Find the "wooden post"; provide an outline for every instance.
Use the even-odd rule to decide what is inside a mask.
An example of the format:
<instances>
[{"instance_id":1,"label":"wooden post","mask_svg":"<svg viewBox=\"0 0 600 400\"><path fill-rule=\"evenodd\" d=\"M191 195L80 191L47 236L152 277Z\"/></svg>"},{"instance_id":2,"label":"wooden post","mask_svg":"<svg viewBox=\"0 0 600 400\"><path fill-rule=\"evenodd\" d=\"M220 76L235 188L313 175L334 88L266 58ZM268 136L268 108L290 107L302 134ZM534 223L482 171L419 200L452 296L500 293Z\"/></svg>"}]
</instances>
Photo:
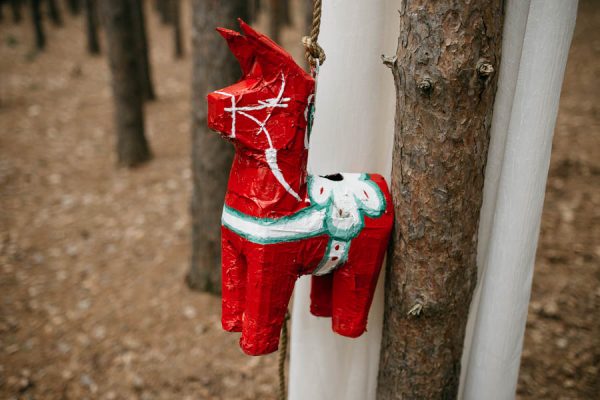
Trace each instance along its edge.
<instances>
[{"instance_id":1,"label":"wooden post","mask_svg":"<svg viewBox=\"0 0 600 400\"><path fill-rule=\"evenodd\" d=\"M131 167L149 160L151 156L148 144L144 135L144 122L142 98L142 84L139 77L139 61L135 52L130 50L135 49L136 35L134 28L132 0L101 0L100 5L105 27L109 64L111 72L114 103L114 111L117 135L117 147L118 161L120 165Z\"/></svg>"},{"instance_id":2,"label":"wooden post","mask_svg":"<svg viewBox=\"0 0 600 400\"><path fill-rule=\"evenodd\" d=\"M384 59L393 72L397 95L392 181L396 223L387 271L384 323L377 396L381 400L402 398L413 399L451 399L457 396L463 340L470 302L477 277L476 253L479 212L482 199L483 181L497 76L495 72L499 67L503 13L501 0L475 0L468 2L405 0L400 7L400 34L396 56Z\"/></svg>"},{"instance_id":3,"label":"wooden post","mask_svg":"<svg viewBox=\"0 0 600 400\"><path fill-rule=\"evenodd\" d=\"M189 273L186 279L189 286L198 290L219 293L221 289L220 232L222 207L233 156L233 147L215 133L208 130L206 95L210 92L229 85L239 79L241 75L240 67L229 50L225 41L215 30L216 27L237 28L237 17L244 19L248 17L247 0L230 0L226 2L220 2L209 0L193 0L192 5L193 30L192 41L192 152L193 194L191 207L192 213L192 253Z\"/></svg>"}]
</instances>

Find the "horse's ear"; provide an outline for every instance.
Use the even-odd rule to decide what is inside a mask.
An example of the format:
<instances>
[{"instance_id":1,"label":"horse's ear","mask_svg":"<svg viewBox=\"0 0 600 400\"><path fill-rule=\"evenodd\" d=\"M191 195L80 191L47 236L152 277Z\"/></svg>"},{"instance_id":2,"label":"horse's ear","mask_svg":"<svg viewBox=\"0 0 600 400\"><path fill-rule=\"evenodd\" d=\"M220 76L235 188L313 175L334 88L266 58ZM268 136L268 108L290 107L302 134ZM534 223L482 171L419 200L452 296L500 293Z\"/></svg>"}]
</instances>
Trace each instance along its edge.
<instances>
[{"instance_id":1,"label":"horse's ear","mask_svg":"<svg viewBox=\"0 0 600 400\"><path fill-rule=\"evenodd\" d=\"M245 75L249 73L254 63L256 54L252 44L246 37L235 31L224 28L218 28L216 29L226 41L232 53L238 61L241 67L243 74Z\"/></svg>"},{"instance_id":2,"label":"horse's ear","mask_svg":"<svg viewBox=\"0 0 600 400\"><path fill-rule=\"evenodd\" d=\"M290 72L296 70L304 72L302 68L298 66L290 54L273 41L267 36L256 31L242 20L238 19L241 29L244 34L247 41L251 43L254 51L257 62L261 65L263 73L267 75L273 74L278 75L284 71Z\"/></svg>"}]
</instances>

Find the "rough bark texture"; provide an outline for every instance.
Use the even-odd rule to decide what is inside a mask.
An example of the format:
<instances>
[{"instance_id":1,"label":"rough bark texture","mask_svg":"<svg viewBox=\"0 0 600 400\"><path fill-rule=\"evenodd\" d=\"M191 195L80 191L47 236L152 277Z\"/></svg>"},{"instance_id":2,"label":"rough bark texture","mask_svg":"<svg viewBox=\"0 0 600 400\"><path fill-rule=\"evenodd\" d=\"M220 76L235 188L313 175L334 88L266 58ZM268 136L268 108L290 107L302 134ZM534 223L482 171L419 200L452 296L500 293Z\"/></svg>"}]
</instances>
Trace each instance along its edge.
<instances>
[{"instance_id":1,"label":"rough bark texture","mask_svg":"<svg viewBox=\"0 0 600 400\"><path fill-rule=\"evenodd\" d=\"M87 42L87 49L90 54L100 54L100 45L98 35L97 13L96 0L84 0L85 12L86 20Z\"/></svg>"},{"instance_id":2,"label":"rough bark texture","mask_svg":"<svg viewBox=\"0 0 600 400\"><path fill-rule=\"evenodd\" d=\"M151 158L149 147L144 134L144 126L142 96L142 84L139 78L139 61L134 50L136 43L136 35L133 20L134 7L133 0L102 0L100 3L102 16L105 28L109 64L112 77L112 83L117 140L118 164L129 167L137 165Z\"/></svg>"},{"instance_id":3,"label":"rough bark texture","mask_svg":"<svg viewBox=\"0 0 600 400\"><path fill-rule=\"evenodd\" d=\"M192 158L193 179L192 218L192 253L190 270L188 276L188 284L195 289L216 293L220 292L220 264L220 221L225 192L233 156L232 146L207 128L207 112L206 95L210 92L229 85L238 80L241 75L240 69L222 37L215 32L215 27L219 26L237 28L236 18L246 19L248 15L247 0L231 0L224 2L213 0L193 0L193 47L192 51L193 63L192 82Z\"/></svg>"},{"instance_id":4,"label":"rough bark texture","mask_svg":"<svg viewBox=\"0 0 600 400\"><path fill-rule=\"evenodd\" d=\"M502 0L474 0L470 2L414 0L404 0L400 10L400 34L396 56L383 61L392 69L397 92L396 118L392 178L396 225L387 268L384 327L378 387L378 399L454 399L457 393L464 334L470 302L477 276L476 257L477 230L496 81L494 70L499 68L503 14Z\"/></svg>"},{"instance_id":5,"label":"rough bark texture","mask_svg":"<svg viewBox=\"0 0 600 400\"><path fill-rule=\"evenodd\" d=\"M135 51L138 61L139 73L142 87L143 100L154 100L156 97L152 80L151 65L149 59L149 53L146 28L145 23L144 4L142 0L127 0L132 4L133 16L133 24L135 36L135 45L132 49Z\"/></svg>"},{"instance_id":6,"label":"rough bark texture","mask_svg":"<svg viewBox=\"0 0 600 400\"><path fill-rule=\"evenodd\" d=\"M46 40L43 28L42 17L40 7L40 0L31 0L30 7L35 37L35 43L38 50L44 49Z\"/></svg>"},{"instance_id":7,"label":"rough bark texture","mask_svg":"<svg viewBox=\"0 0 600 400\"><path fill-rule=\"evenodd\" d=\"M176 59L182 58L184 55L184 50L182 37L181 22L181 0L171 0L171 11L173 22L174 51L174 55Z\"/></svg>"}]
</instances>

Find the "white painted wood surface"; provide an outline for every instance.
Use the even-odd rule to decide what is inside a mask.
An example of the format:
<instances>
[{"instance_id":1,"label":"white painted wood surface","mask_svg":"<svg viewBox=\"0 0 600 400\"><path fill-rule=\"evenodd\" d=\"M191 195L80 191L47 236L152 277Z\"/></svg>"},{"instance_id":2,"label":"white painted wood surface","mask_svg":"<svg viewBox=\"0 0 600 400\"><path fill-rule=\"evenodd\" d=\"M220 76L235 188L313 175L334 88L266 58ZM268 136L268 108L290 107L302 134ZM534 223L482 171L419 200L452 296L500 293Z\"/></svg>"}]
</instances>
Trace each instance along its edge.
<instances>
[{"instance_id":1,"label":"white painted wood surface","mask_svg":"<svg viewBox=\"0 0 600 400\"><path fill-rule=\"evenodd\" d=\"M495 105L479 236L478 258L480 281L471 310L463 360L463 379L460 399L509 399L514 397L529 297L553 133L562 81L576 15L577 0L508 0L503 43L503 53L498 94ZM398 0L386 0L353 2L351 6L343 0L324 0L320 42L329 57L322 69L317 94L317 110L309 162L311 173L355 172L370 171L390 175L395 98L392 76L380 63L379 54L394 54L398 35ZM366 400L375 398L382 324L383 298L381 278L370 315L367 334L358 339L346 339L332 333L329 320L309 315L309 298L310 280L305 277L296 286L292 316L289 400Z\"/></svg>"},{"instance_id":2,"label":"white painted wood surface","mask_svg":"<svg viewBox=\"0 0 600 400\"><path fill-rule=\"evenodd\" d=\"M390 177L395 100L393 76L381 62L381 55L395 53L398 34L397 0L363 1L349 3L343 0L327 0L323 2L320 42L328 57L321 70L317 88L315 124L313 130L309 160L309 172L321 174L339 172L375 172ZM310 277L304 277L296 285L292 316L289 391L289 400L362 400L375 398L383 312L383 291L381 278L369 317L368 332L357 339L350 339L334 334L331 329L331 319L313 317L309 312Z\"/></svg>"},{"instance_id":3,"label":"white painted wood surface","mask_svg":"<svg viewBox=\"0 0 600 400\"><path fill-rule=\"evenodd\" d=\"M472 306L463 362L463 375L462 398L470 400L487 399L512 399L515 395L532 278L553 135L564 72L576 17L577 0L530 0L508 0L503 45L503 55L498 93L495 105L479 235L478 258L480 281Z\"/></svg>"}]
</instances>

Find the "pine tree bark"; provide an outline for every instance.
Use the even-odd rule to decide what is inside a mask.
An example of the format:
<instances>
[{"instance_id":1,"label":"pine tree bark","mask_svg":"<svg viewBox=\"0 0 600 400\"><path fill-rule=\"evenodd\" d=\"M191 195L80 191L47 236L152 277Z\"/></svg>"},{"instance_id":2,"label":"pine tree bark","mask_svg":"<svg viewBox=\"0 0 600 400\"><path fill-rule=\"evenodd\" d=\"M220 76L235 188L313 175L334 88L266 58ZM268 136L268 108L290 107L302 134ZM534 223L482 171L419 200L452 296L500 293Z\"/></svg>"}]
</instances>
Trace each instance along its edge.
<instances>
[{"instance_id":1,"label":"pine tree bark","mask_svg":"<svg viewBox=\"0 0 600 400\"><path fill-rule=\"evenodd\" d=\"M177 60L184 56L184 50L182 37L181 18L181 0L170 0L171 6L171 12L173 28L174 50L174 56Z\"/></svg>"},{"instance_id":2,"label":"pine tree bark","mask_svg":"<svg viewBox=\"0 0 600 400\"><path fill-rule=\"evenodd\" d=\"M111 70L115 120L117 135L117 152L119 165L130 167L143 163L151 158L150 150L144 134L144 125L142 92L143 88L139 75L139 62L136 52L130 50L136 47L137 40L134 23L134 0L102 0L100 3L102 16L105 28L109 65Z\"/></svg>"},{"instance_id":3,"label":"pine tree bark","mask_svg":"<svg viewBox=\"0 0 600 400\"><path fill-rule=\"evenodd\" d=\"M48 11L50 18L52 22L55 26L62 26L63 24L62 17L58 5L55 0L45 0L47 1Z\"/></svg>"},{"instance_id":4,"label":"pine tree bark","mask_svg":"<svg viewBox=\"0 0 600 400\"><path fill-rule=\"evenodd\" d=\"M215 26L237 28L236 18L246 19L248 15L247 0L230 0L226 2L211 0L192 0L193 24L193 42L192 55L193 59L192 82L192 150L193 194L191 207L192 215L192 252L190 270L187 277L188 286L195 289L220 294L221 271L220 250L220 221L226 187L233 157L233 148L215 133L208 131L206 95L212 91L230 85L240 78L242 72L223 39L215 31Z\"/></svg>"},{"instance_id":5,"label":"pine tree bark","mask_svg":"<svg viewBox=\"0 0 600 400\"><path fill-rule=\"evenodd\" d=\"M392 188L395 210L395 230L387 267L384 322L377 396L379 400L398 399L454 399L457 394L464 334L470 302L477 278L476 251L478 223L493 104L497 84L494 69L499 69L503 15L502 0L473 0L469 2L413 0L403 0L400 11L400 33L396 57L383 59L393 72L397 95L395 135L392 174Z\"/></svg>"},{"instance_id":6,"label":"pine tree bark","mask_svg":"<svg viewBox=\"0 0 600 400\"><path fill-rule=\"evenodd\" d=\"M150 101L156 99L152 78L151 67L149 59L149 51L145 21L144 4L142 0L128 0L131 2L133 9L133 22L135 37L135 45L133 49L139 62L138 63L140 77L142 85L142 89L143 99Z\"/></svg>"},{"instance_id":7,"label":"pine tree bark","mask_svg":"<svg viewBox=\"0 0 600 400\"><path fill-rule=\"evenodd\" d=\"M98 34L97 13L97 9L96 0L84 0L85 13L86 19L87 45L88 52L95 55L100 54L100 44Z\"/></svg>"},{"instance_id":8,"label":"pine tree bark","mask_svg":"<svg viewBox=\"0 0 600 400\"><path fill-rule=\"evenodd\" d=\"M46 41L43 27L41 10L40 9L41 0L31 0L30 5L33 26L34 28L35 39L36 49L40 50L44 49Z\"/></svg>"}]
</instances>

